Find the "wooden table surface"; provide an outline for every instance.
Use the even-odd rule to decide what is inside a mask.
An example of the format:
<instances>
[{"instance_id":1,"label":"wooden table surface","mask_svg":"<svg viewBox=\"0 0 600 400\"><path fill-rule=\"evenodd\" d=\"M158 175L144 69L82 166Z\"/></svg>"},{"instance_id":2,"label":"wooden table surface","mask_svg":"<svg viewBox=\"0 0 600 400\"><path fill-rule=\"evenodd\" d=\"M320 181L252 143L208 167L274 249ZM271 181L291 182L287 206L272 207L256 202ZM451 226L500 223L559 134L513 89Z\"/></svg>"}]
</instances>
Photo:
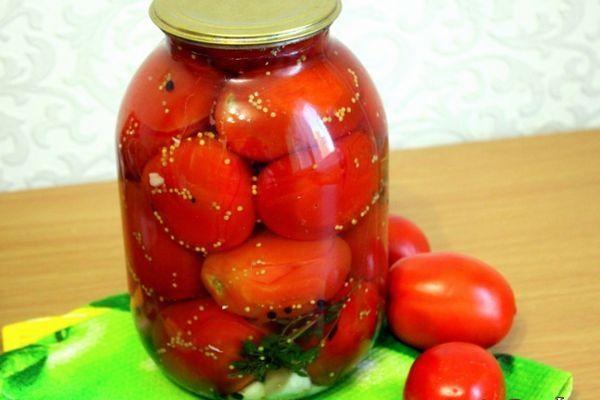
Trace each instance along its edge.
<instances>
[{"instance_id":1,"label":"wooden table surface","mask_svg":"<svg viewBox=\"0 0 600 400\"><path fill-rule=\"evenodd\" d=\"M513 331L497 349L532 358L574 372L576 399L591 399L600 396L600 234L600 132L584 132L395 152L390 158L391 211L408 216L425 229L435 250L453 250L474 255L497 267L511 282L517 296L519 314ZM116 183L97 184L4 194L0 195L0 325L34 317L62 313L93 299L125 290L125 274Z\"/></svg>"}]
</instances>

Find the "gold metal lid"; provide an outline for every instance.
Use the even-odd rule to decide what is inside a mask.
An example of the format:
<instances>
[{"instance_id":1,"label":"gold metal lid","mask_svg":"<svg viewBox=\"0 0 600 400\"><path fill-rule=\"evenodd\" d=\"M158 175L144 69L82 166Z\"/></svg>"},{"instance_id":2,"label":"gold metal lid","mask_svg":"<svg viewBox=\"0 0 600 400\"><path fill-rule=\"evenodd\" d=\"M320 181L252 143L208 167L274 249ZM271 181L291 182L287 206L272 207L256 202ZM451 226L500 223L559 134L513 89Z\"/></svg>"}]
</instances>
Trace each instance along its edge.
<instances>
[{"instance_id":1,"label":"gold metal lid","mask_svg":"<svg viewBox=\"0 0 600 400\"><path fill-rule=\"evenodd\" d=\"M150 8L150 17L159 28L167 33L181 38L214 46L252 46L257 47L276 43L292 41L307 37L328 27L337 17L341 11L341 0L154 0Z\"/></svg>"}]
</instances>

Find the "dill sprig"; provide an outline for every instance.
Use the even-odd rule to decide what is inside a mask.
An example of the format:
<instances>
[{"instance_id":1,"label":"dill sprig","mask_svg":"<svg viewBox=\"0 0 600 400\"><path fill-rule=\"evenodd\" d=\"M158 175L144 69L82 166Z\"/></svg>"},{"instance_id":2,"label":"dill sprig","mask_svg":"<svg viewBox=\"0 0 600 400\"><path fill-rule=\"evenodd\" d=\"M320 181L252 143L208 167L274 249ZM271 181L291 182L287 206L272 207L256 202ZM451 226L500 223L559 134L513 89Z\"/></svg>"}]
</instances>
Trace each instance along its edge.
<instances>
[{"instance_id":1,"label":"dill sprig","mask_svg":"<svg viewBox=\"0 0 600 400\"><path fill-rule=\"evenodd\" d=\"M266 336L257 344L250 340L244 341L241 353L241 360L233 363L235 372L232 377L243 375L252 375L259 381L263 382L268 372L281 369L287 369L301 376L307 376L306 368L318 357L319 345L304 349L298 342L305 339L317 338L321 339L330 336L337 328L337 323L341 311L348 295L340 301L332 304L320 301L313 312L291 319L278 319L273 321L283 327L280 334L271 334ZM332 324L326 336L323 335L325 327Z\"/></svg>"}]
</instances>

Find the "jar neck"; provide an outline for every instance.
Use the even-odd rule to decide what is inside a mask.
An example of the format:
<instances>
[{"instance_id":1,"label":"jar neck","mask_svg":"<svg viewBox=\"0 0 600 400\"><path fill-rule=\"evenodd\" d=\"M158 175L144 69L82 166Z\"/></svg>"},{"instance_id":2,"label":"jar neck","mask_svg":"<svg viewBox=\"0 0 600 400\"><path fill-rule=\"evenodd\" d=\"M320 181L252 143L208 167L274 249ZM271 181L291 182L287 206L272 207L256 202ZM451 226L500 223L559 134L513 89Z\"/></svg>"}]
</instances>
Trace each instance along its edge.
<instances>
[{"instance_id":1,"label":"jar neck","mask_svg":"<svg viewBox=\"0 0 600 400\"><path fill-rule=\"evenodd\" d=\"M175 59L191 59L203 61L232 73L241 73L258 66L280 64L294 62L302 56L311 57L322 55L325 51L329 38L329 30L327 29L314 35L296 42L286 43L275 43L270 46L257 48L229 47L213 47L172 36L167 34L167 44Z\"/></svg>"}]
</instances>

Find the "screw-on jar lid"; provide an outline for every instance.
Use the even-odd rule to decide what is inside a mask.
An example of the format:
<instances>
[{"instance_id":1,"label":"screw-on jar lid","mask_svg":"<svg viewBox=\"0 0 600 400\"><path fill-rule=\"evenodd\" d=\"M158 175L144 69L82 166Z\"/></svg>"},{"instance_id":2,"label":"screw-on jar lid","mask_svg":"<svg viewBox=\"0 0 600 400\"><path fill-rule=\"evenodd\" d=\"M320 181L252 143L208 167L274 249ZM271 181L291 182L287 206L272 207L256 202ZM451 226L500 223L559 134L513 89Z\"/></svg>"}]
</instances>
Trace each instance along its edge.
<instances>
[{"instance_id":1,"label":"screw-on jar lid","mask_svg":"<svg viewBox=\"0 0 600 400\"><path fill-rule=\"evenodd\" d=\"M341 10L341 0L154 0L150 9L150 15L154 23L161 29L167 33L181 38L214 46L259 46L296 40L310 36L328 27L337 17Z\"/></svg>"}]
</instances>

